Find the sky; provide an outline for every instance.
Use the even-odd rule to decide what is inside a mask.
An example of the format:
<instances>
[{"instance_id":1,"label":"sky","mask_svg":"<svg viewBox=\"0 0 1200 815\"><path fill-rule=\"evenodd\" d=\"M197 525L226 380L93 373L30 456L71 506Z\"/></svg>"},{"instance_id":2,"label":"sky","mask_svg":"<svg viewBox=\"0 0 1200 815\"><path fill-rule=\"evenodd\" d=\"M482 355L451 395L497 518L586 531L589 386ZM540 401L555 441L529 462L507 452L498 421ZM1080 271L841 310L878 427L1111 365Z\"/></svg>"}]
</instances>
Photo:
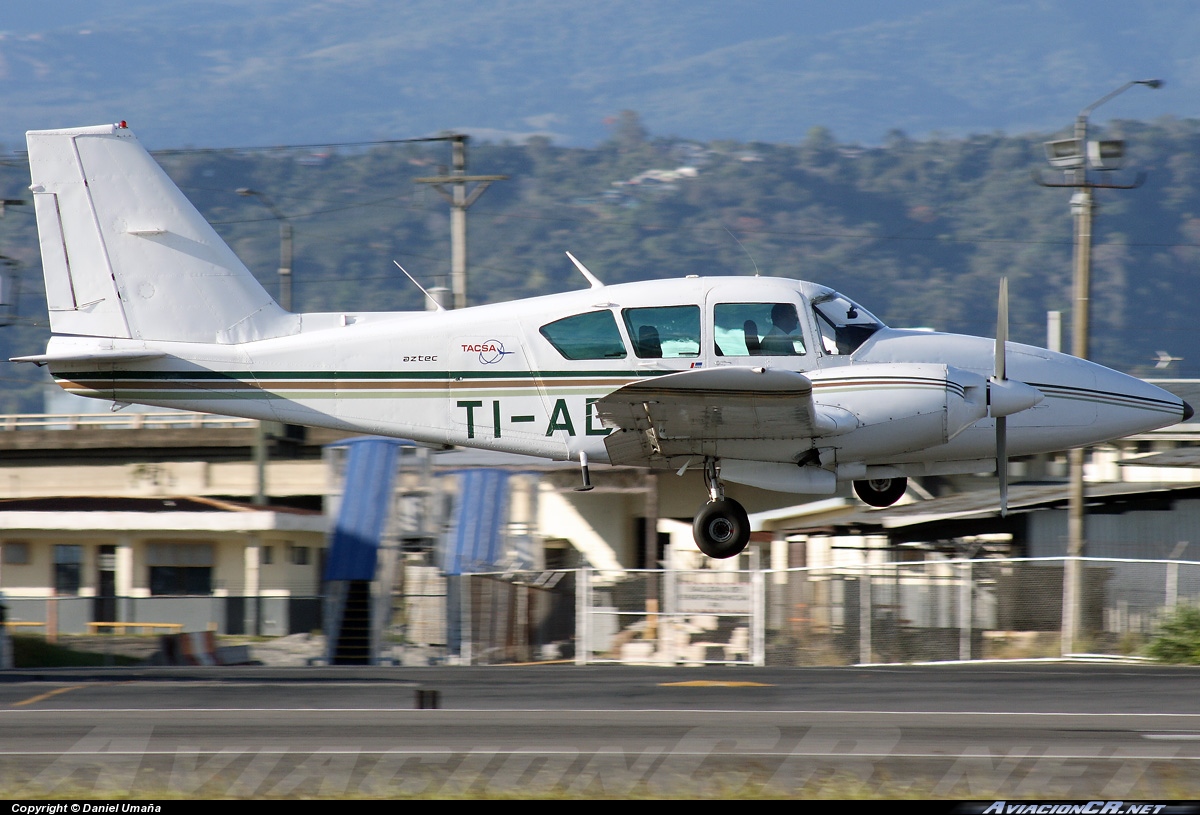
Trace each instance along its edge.
<instances>
[{"instance_id":1,"label":"sky","mask_svg":"<svg viewBox=\"0 0 1200 815\"><path fill-rule=\"evenodd\" d=\"M499 141L545 135L560 144L591 146L607 138L619 111L636 110L652 135L794 143L816 126L829 128L840 141L877 144L897 129L913 136L1046 132L1067 128L1078 109L1131 79L1162 78L1167 85L1153 94L1138 88L1098 110L1096 119L1200 116L1200 5L1191 0L1092 0L1086 4L1041 0L850 0L835 4L810 0L656 0L609 0L601 4L571 0L463 0L450 15L440 0L408 0L401 4L371 0L55 0L47 3L11 4L0 18L0 146L20 150L25 130L129 120L148 147L245 146L414 137L452 129Z\"/></svg>"}]
</instances>

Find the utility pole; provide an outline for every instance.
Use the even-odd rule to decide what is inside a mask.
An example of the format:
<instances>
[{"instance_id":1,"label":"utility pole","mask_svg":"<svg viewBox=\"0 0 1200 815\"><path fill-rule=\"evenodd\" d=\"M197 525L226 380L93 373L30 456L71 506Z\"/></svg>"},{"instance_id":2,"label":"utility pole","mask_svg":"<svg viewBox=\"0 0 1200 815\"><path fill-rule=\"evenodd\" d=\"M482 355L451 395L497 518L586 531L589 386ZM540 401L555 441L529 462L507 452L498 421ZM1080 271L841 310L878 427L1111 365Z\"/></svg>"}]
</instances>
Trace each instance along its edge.
<instances>
[{"instance_id":1,"label":"utility pole","mask_svg":"<svg viewBox=\"0 0 1200 815\"><path fill-rule=\"evenodd\" d=\"M1131 185L1090 181L1088 177L1088 167L1103 171L1119 169L1124 152L1124 143L1116 140L1088 142L1088 117L1095 108L1135 85L1143 85L1155 89L1163 85L1160 79L1129 81L1083 109L1077 117L1072 138L1045 142L1046 156L1051 165L1064 170L1064 181L1047 183L1035 172L1035 179L1041 186L1073 188L1078 191L1072 195L1070 204L1075 224L1075 243L1073 278L1072 355L1085 360L1089 357L1090 283L1092 238L1095 207L1093 189L1133 189L1144 181L1141 175ZM1082 580L1081 561L1085 547L1085 497L1083 473L1086 451L1083 447L1069 450L1068 537L1067 556L1064 567L1061 652L1064 657L1074 652L1082 614Z\"/></svg>"},{"instance_id":2,"label":"utility pole","mask_svg":"<svg viewBox=\"0 0 1200 815\"><path fill-rule=\"evenodd\" d=\"M429 184L451 204L451 286L453 298L453 308L464 308L467 304L467 230L466 211L494 181L508 180L506 175L466 175L466 151L468 136L464 134L451 134L446 136L427 139L414 139L409 141L430 140L444 140L452 142L453 152L451 174L413 179L418 183ZM476 183L475 187L468 192L467 187L471 183Z\"/></svg>"},{"instance_id":3,"label":"utility pole","mask_svg":"<svg viewBox=\"0 0 1200 815\"><path fill-rule=\"evenodd\" d=\"M238 195L246 197L255 197L266 207L279 222L280 236L280 263L277 271L279 283L279 305L286 311L292 311L293 231L291 222L264 192L244 187L236 190Z\"/></svg>"},{"instance_id":4,"label":"utility pole","mask_svg":"<svg viewBox=\"0 0 1200 815\"><path fill-rule=\"evenodd\" d=\"M13 269L18 265L16 260L0 254L0 326L6 326L11 324L16 320L17 300L17 287L19 278ZM26 204L25 200L0 198L0 219L4 216L6 206L17 206Z\"/></svg>"}]
</instances>

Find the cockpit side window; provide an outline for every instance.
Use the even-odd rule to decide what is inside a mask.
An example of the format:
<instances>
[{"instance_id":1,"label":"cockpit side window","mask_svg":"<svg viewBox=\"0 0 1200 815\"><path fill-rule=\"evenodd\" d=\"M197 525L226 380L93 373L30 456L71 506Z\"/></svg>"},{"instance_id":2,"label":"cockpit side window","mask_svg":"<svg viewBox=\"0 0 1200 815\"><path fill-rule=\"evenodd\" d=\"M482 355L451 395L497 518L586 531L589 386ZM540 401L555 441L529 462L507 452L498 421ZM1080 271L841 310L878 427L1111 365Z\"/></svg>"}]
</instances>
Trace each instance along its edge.
<instances>
[{"instance_id":1,"label":"cockpit side window","mask_svg":"<svg viewBox=\"0 0 1200 815\"><path fill-rule=\"evenodd\" d=\"M623 310L623 318L638 358L664 358L697 357L700 351L700 308L696 306L668 306L664 307L629 308Z\"/></svg>"},{"instance_id":2,"label":"cockpit side window","mask_svg":"<svg viewBox=\"0 0 1200 815\"><path fill-rule=\"evenodd\" d=\"M813 308L822 337L822 343L827 353L837 355L847 355L853 353L874 333L885 326L869 312L835 291L813 300Z\"/></svg>"},{"instance_id":3,"label":"cockpit side window","mask_svg":"<svg viewBox=\"0 0 1200 815\"><path fill-rule=\"evenodd\" d=\"M613 313L603 310L568 317L542 326L539 331L565 359L572 360L618 359L627 357L627 351L621 337Z\"/></svg>"},{"instance_id":4,"label":"cockpit side window","mask_svg":"<svg viewBox=\"0 0 1200 815\"><path fill-rule=\"evenodd\" d=\"M804 355L806 351L803 334L795 305L790 303L719 303L714 308L714 330L715 352L719 357Z\"/></svg>"}]
</instances>

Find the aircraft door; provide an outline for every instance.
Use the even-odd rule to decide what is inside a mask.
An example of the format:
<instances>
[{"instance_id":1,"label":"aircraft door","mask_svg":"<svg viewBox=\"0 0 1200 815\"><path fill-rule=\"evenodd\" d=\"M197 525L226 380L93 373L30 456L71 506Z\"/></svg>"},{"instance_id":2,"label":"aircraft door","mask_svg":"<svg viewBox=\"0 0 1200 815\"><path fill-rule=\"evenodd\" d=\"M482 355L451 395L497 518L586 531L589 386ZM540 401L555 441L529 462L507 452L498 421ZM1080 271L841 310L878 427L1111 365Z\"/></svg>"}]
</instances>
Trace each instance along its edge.
<instances>
[{"instance_id":1,"label":"aircraft door","mask_svg":"<svg viewBox=\"0 0 1200 815\"><path fill-rule=\"evenodd\" d=\"M554 410L541 375L531 363L521 338L511 333L497 332L461 335L452 341L448 404L452 431L463 434L468 443L479 445L482 440L491 440L497 449L505 449L511 441L519 440L523 450L531 446L543 448L538 454L551 456L561 454L563 446L551 431L554 421Z\"/></svg>"},{"instance_id":2,"label":"aircraft door","mask_svg":"<svg viewBox=\"0 0 1200 815\"><path fill-rule=\"evenodd\" d=\"M525 320L526 346L545 409L544 420L540 426L544 431L543 444L552 445L553 455L575 458L581 450L592 456L603 454L603 440L610 431L600 421L594 407L595 401L625 384L640 373L618 326L620 317L611 307L598 307L539 324Z\"/></svg>"}]
</instances>

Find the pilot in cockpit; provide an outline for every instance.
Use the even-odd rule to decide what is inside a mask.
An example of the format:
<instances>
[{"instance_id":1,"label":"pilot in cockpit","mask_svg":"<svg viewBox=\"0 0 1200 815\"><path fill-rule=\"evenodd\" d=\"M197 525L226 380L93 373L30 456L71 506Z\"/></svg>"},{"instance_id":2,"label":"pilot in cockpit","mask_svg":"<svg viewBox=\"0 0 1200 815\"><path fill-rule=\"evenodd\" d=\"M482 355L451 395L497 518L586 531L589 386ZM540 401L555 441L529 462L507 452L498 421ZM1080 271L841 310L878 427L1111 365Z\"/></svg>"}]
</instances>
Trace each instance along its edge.
<instances>
[{"instance_id":1,"label":"pilot in cockpit","mask_svg":"<svg viewBox=\"0 0 1200 815\"><path fill-rule=\"evenodd\" d=\"M795 336L799 323L795 307L787 303L777 303L772 306L771 313L772 327L761 341L761 353L765 355L797 355L795 342L799 337Z\"/></svg>"}]
</instances>

